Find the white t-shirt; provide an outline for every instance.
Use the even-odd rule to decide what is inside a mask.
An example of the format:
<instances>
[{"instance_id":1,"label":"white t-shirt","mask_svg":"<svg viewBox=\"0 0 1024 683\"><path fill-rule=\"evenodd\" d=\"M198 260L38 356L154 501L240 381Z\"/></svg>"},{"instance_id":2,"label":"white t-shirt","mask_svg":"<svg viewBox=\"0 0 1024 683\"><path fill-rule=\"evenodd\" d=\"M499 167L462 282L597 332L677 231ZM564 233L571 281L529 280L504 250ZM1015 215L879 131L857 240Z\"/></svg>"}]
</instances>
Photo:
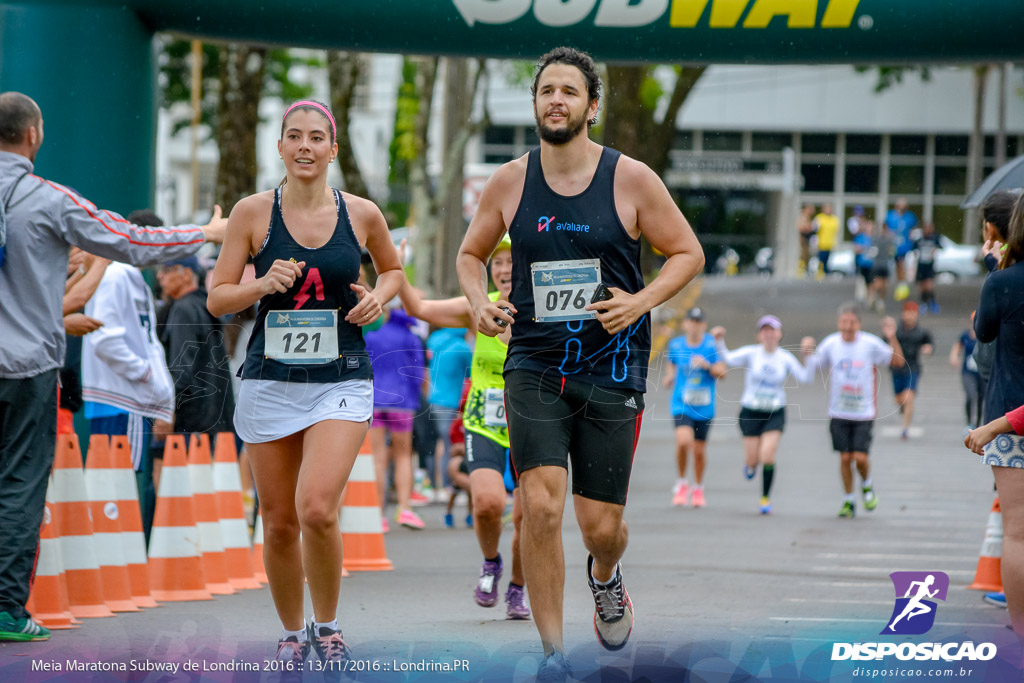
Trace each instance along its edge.
<instances>
[{"instance_id":1,"label":"white t-shirt","mask_svg":"<svg viewBox=\"0 0 1024 683\"><path fill-rule=\"evenodd\" d=\"M889 365L894 350L876 335L859 331L854 341L848 343L843 341L841 334L837 332L828 336L818 345L816 353L808 359L808 368L811 372L820 367L829 374L830 396L829 411L830 417L861 421L875 420L876 415L877 383L876 365Z\"/></svg>"},{"instance_id":2,"label":"white t-shirt","mask_svg":"<svg viewBox=\"0 0 1024 683\"><path fill-rule=\"evenodd\" d=\"M718 342L717 349L720 355L730 367L742 367L746 369L744 390L741 399L741 406L756 411L770 412L786 406L786 398L784 386L788 376L793 376L799 382L806 382L813 379L813 370L807 371L790 351L780 348L768 354L761 344L748 345L732 351L728 350L723 343Z\"/></svg>"}]
</instances>

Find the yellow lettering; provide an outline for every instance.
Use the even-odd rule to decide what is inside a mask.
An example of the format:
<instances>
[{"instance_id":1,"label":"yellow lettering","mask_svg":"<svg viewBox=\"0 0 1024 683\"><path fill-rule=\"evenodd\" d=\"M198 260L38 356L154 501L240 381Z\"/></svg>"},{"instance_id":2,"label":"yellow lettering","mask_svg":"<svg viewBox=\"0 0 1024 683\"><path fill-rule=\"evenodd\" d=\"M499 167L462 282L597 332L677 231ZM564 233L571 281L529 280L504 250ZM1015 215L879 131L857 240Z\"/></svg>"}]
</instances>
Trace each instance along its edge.
<instances>
[{"instance_id":1,"label":"yellow lettering","mask_svg":"<svg viewBox=\"0 0 1024 683\"><path fill-rule=\"evenodd\" d=\"M817 10L817 0L756 0L744 23L744 28L766 28L773 17L780 15L788 15L787 28L814 28Z\"/></svg>"},{"instance_id":2,"label":"yellow lettering","mask_svg":"<svg viewBox=\"0 0 1024 683\"><path fill-rule=\"evenodd\" d=\"M710 0L712 4L709 24L710 28L735 28L747 5L749 0ZM695 27L703 14L709 0L673 0L670 12L670 26L674 27L689 28Z\"/></svg>"},{"instance_id":3,"label":"yellow lettering","mask_svg":"<svg viewBox=\"0 0 1024 683\"><path fill-rule=\"evenodd\" d=\"M849 28L852 24L854 15L860 0L830 0L826 9L820 26L823 28Z\"/></svg>"}]
</instances>

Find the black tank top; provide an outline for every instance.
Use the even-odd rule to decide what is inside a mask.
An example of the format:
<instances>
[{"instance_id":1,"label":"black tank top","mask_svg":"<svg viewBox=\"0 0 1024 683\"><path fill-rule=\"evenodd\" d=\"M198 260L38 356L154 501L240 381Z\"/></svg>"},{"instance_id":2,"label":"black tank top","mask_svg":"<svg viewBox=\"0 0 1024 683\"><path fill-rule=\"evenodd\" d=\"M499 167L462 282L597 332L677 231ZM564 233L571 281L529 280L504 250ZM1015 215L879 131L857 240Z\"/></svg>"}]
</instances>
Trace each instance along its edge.
<instances>
[{"instance_id":1,"label":"black tank top","mask_svg":"<svg viewBox=\"0 0 1024 683\"><path fill-rule=\"evenodd\" d=\"M345 315L358 303L358 297L349 287L359 279L360 246L353 231L345 202L338 190L333 190L336 202L338 219L332 236L324 246L317 248L304 247L296 242L285 225L281 209L281 187L275 193L270 225L266 239L253 261L257 278L264 276L277 258L306 263L303 274L287 292L266 294L258 303L254 329L249 341L241 375L242 379L257 379L298 382L325 383L372 378L372 367L366 352L361 328L344 320ZM270 311L301 310L338 310L337 330L340 358L330 362L308 365L285 364L265 356L265 321Z\"/></svg>"},{"instance_id":2,"label":"black tank top","mask_svg":"<svg viewBox=\"0 0 1024 683\"><path fill-rule=\"evenodd\" d=\"M596 319L565 322L536 322L531 264L537 262L588 259L600 259L602 283L634 294L645 287L639 266L640 241L631 237L620 222L615 207L613 188L615 168L621 153L605 147L590 185L581 193L571 198L557 194L546 184L541 165L539 148L530 151L523 192L518 209L509 228L513 261L511 301L517 310L504 370L521 369L542 373L556 371L565 377L591 382L596 385L645 391L651 341L650 316L646 314L626 329L613 336L608 334Z\"/></svg>"}]
</instances>

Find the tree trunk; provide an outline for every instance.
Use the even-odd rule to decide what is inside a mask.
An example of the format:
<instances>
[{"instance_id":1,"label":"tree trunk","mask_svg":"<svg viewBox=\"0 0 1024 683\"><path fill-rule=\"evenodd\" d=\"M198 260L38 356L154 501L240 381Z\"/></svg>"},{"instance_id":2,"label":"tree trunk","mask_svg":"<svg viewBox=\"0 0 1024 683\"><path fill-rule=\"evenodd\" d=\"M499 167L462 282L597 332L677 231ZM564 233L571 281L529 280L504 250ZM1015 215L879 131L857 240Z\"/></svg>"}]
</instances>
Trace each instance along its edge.
<instances>
[{"instance_id":1,"label":"tree trunk","mask_svg":"<svg viewBox=\"0 0 1024 683\"><path fill-rule=\"evenodd\" d=\"M419 99L415 125L416 157L410 165L409 178L411 200L410 225L416 226L415 253L415 285L429 296L434 294L434 244L438 229L437 214L427 168L428 133L430 124L433 95L439 61L437 58L422 58L417 62L416 88Z\"/></svg>"},{"instance_id":2,"label":"tree trunk","mask_svg":"<svg viewBox=\"0 0 1024 683\"><path fill-rule=\"evenodd\" d=\"M218 78L219 86L216 133L215 137L219 152L216 175L215 202L222 207L226 216L240 199L256 191L257 166L256 157L256 132L259 121L258 106L263 90L266 48L232 44L222 47Z\"/></svg>"},{"instance_id":3,"label":"tree trunk","mask_svg":"<svg viewBox=\"0 0 1024 683\"><path fill-rule=\"evenodd\" d=\"M352 106L356 87L362 66L362 61L358 53L335 51L327 51L327 65L330 90L330 104L337 124L338 162L345 190L357 196L372 199L354 151L350 131Z\"/></svg>"},{"instance_id":4,"label":"tree trunk","mask_svg":"<svg viewBox=\"0 0 1024 683\"><path fill-rule=\"evenodd\" d=\"M967 182L967 190L968 194L976 189L981 182L983 169L984 137L983 131L985 91L989 65L980 65L974 68L973 76L974 106L974 123L969 143ZM965 214L963 242L967 244L975 244L979 239L979 227L980 214L978 209L968 209Z\"/></svg>"}]
</instances>

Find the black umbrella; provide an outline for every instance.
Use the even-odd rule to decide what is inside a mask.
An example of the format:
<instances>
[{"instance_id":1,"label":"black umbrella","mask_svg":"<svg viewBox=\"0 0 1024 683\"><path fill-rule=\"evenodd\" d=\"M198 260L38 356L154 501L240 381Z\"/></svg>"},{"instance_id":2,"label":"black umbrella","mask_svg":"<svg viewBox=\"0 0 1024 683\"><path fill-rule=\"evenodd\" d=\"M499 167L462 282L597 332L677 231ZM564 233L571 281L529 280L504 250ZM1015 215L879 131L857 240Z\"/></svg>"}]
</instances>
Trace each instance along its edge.
<instances>
[{"instance_id":1,"label":"black umbrella","mask_svg":"<svg viewBox=\"0 0 1024 683\"><path fill-rule=\"evenodd\" d=\"M1008 162L990 174L974 192L969 195L965 201L961 203L960 208L965 209L980 207L989 196L996 191L1010 189L1024 188L1024 154Z\"/></svg>"}]
</instances>

